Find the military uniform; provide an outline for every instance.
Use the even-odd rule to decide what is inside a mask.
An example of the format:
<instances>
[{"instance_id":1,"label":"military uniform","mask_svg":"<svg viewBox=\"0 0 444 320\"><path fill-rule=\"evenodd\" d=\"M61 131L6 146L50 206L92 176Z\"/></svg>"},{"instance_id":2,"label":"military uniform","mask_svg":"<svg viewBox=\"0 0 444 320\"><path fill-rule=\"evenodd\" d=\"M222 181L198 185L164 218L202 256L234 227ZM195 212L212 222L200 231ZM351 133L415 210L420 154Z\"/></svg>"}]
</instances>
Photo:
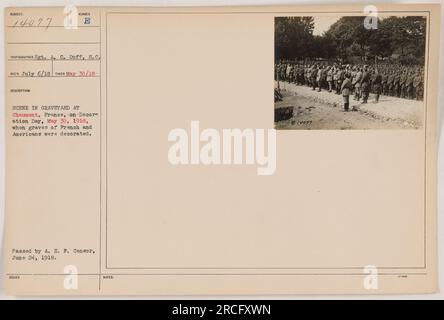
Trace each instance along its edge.
<instances>
[{"instance_id":1,"label":"military uniform","mask_svg":"<svg viewBox=\"0 0 444 320\"><path fill-rule=\"evenodd\" d=\"M308 86L310 86L310 73L311 71L309 66L307 65L305 69L304 76L305 85Z\"/></svg>"},{"instance_id":2,"label":"military uniform","mask_svg":"<svg viewBox=\"0 0 444 320\"><path fill-rule=\"evenodd\" d=\"M344 70L340 68L337 72L336 75L336 93L339 94L341 93L341 86L344 79Z\"/></svg>"},{"instance_id":3,"label":"military uniform","mask_svg":"<svg viewBox=\"0 0 444 320\"><path fill-rule=\"evenodd\" d=\"M394 96L396 97L400 97L400 75L395 73L393 82L394 92Z\"/></svg>"},{"instance_id":4,"label":"military uniform","mask_svg":"<svg viewBox=\"0 0 444 320\"><path fill-rule=\"evenodd\" d=\"M367 103L370 91L370 74L368 70L366 69L364 69L361 81L361 86L363 101L363 103Z\"/></svg>"},{"instance_id":5,"label":"military uniform","mask_svg":"<svg viewBox=\"0 0 444 320\"><path fill-rule=\"evenodd\" d=\"M349 110L349 97L352 91L353 86L351 80L350 81L350 76L351 75L347 74L341 84L341 92L343 97L344 105L344 110L347 111Z\"/></svg>"},{"instance_id":6,"label":"military uniform","mask_svg":"<svg viewBox=\"0 0 444 320\"><path fill-rule=\"evenodd\" d=\"M318 91L321 91L321 81L322 71L322 67L321 67L317 70L316 79L316 84L318 87Z\"/></svg>"},{"instance_id":7,"label":"military uniform","mask_svg":"<svg viewBox=\"0 0 444 320\"><path fill-rule=\"evenodd\" d=\"M415 95L415 99L418 100L422 100L423 98L423 78L422 74L418 73L415 77L413 85L414 87Z\"/></svg>"},{"instance_id":8,"label":"military uniform","mask_svg":"<svg viewBox=\"0 0 444 320\"><path fill-rule=\"evenodd\" d=\"M319 89L317 90L321 91L321 90L324 86L326 80L327 70L325 67L321 67L318 74L319 76L318 85Z\"/></svg>"},{"instance_id":9,"label":"military uniform","mask_svg":"<svg viewBox=\"0 0 444 320\"><path fill-rule=\"evenodd\" d=\"M390 73L387 79L387 85L388 91L388 95L393 96L394 94L394 77L393 73Z\"/></svg>"},{"instance_id":10,"label":"military uniform","mask_svg":"<svg viewBox=\"0 0 444 320\"><path fill-rule=\"evenodd\" d=\"M299 85L303 85L304 83L304 70L302 65L299 65L297 71L297 82Z\"/></svg>"},{"instance_id":11,"label":"military uniform","mask_svg":"<svg viewBox=\"0 0 444 320\"><path fill-rule=\"evenodd\" d=\"M406 82L406 74L404 70L400 77L400 97L403 98L404 98L406 94L406 90L405 86Z\"/></svg>"},{"instance_id":12,"label":"military uniform","mask_svg":"<svg viewBox=\"0 0 444 320\"><path fill-rule=\"evenodd\" d=\"M310 80L312 88L312 90L316 90L316 80L318 71L316 66L313 66L311 70L310 76Z\"/></svg>"},{"instance_id":13,"label":"military uniform","mask_svg":"<svg viewBox=\"0 0 444 320\"><path fill-rule=\"evenodd\" d=\"M289 82L291 81L292 67L292 65L290 64L288 64L286 70L286 81Z\"/></svg>"},{"instance_id":14,"label":"military uniform","mask_svg":"<svg viewBox=\"0 0 444 320\"><path fill-rule=\"evenodd\" d=\"M355 94L354 99L358 101L360 100L361 96L361 86L362 74L361 70L358 70L355 75L354 79L352 82L352 83L354 86Z\"/></svg>"},{"instance_id":15,"label":"military uniform","mask_svg":"<svg viewBox=\"0 0 444 320\"><path fill-rule=\"evenodd\" d=\"M414 78L413 74L409 74L411 73L407 74L406 80L405 84L406 98L411 99L413 99L413 82Z\"/></svg>"},{"instance_id":16,"label":"military uniform","mask_svg":"<svg viewBox=\"0 0 444 320\"><path fill-rule=\"evenodd\" d=\"M333 71L331 67L328 67L326 74L326 80L328 84L328 91L331 92L333 87L332 83L333 81Z\"/></svg>"},{"instance_id":17,"label":"military uniform","mask_svg":"<svg viewBox=\"0 0 444 320\"><path fill-rule=\"evenodd\" d=\"M380 74L376 71L374 75L373 76L372 82L373 88L375 95L375 102L378 102L381 92L381 88L382 78L381 74Z\"/></svg>"},{"instance_id":18,"label":"military uniform","mask_svg":"<svg viewBox=\"0 0 444 320\"><path fill-rule=\"evenodd\" d=\"M388 77L386 73L382 73L381 78L381 94L386 95L387 95L387 81Z\"/></svg>"}]
</instances>

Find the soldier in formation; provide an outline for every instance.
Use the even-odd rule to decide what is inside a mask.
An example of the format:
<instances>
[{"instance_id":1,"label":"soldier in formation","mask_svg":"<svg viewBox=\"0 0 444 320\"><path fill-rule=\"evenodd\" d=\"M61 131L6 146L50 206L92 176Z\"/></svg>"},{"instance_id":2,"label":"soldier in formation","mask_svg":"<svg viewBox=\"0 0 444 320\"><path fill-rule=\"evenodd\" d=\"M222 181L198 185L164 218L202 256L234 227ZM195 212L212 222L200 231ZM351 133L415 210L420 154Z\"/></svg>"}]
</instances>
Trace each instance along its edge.
<instances>
[{"instance_id":1,"label":"soldier in formation","mask_svg":"<svg viewBox=\"0 0 444 320\"><path fill-rule=\"evenodd\" d=\"M375 102L378 102L381 95L409 99L422 100L424 89L424 75L423 68L418 66L408 66L396 64L382 63L375 67L357 64L353 65L350 64L346 65L341 63L319 62L304 63L291 61L281 61L275 65L275 80L284 81L298 85L311 87L312 90L334 92L339 95L343 95L343 83L348 75L351 87L349 95L354 95L354 100L367 104L370 93L374 93Z\"/></svg>"}]
</instances>

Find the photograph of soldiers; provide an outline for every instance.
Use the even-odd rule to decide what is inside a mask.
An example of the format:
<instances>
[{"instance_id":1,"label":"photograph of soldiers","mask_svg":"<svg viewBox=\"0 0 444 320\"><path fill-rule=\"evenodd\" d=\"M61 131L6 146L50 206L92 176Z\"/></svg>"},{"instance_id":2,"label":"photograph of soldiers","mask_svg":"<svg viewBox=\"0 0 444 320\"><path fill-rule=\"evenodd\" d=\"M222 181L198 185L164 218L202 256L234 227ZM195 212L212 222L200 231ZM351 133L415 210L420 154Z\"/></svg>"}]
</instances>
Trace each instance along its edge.
<instances>
[{"instance_id":1,"label":"photograph of soldiers","mask_svg":"<svg viewBox=\"0 0 444 320\"><path fill-rule=\"evenodd\" d=\"M364 16L338 16L327 17L306 16L302 17L275 17L275 109L281 107L293 107L293 115L291 119L274 122L277 129L319 129L402 128L420 128L422 124L425 66L425 58L426 17L420 16L392 16L378 17L377 28L369 29L364 25ZM411 118L412 110L416 117Z\"/></svg>"}]
</instances>

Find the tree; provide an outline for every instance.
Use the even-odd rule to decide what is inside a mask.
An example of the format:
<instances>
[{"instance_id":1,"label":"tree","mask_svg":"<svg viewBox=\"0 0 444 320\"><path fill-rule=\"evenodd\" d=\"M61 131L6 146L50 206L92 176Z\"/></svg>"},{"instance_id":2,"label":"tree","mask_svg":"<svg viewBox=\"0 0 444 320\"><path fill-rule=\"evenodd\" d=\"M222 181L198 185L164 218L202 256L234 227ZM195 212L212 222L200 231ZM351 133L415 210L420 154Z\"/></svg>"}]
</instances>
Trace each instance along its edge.
<instances>
[{"instance_id":1,"label":"tree","mask_svg":"<svg viewBox=\"0 0 444 320\"><path fill-rule=\"evenodd\" d=\"M327 36L331 38L336 43L338 55L345 59L350 55L359 56L364 59L371 54L371 48L374 41L377 30L369 30L364 27L364 17L360 16L355 17L343 17L333 24L325 34Z\"/></svg>"},{"instance_id":2,"label":"tree","mask_svg":"<svg viewBox=\"0 0 444 320\"><path fill-rule=\"evenodd\" d=\"M285 59L294 59L298 57L304 57L307 52L307 48L312 42L314 25L314 21L313 17L277 17L275 20L275 42L276 58Z\"/></svg>"},{"instance_id":3,"label":"tree","mask_svg":"<svg viewBox=\"0 0 444 320\"><path fill-rule=\"evenodd\" d=\"M364 25L365 17L361 16L342 17L337 21L321 36L313 36L314 24L314 17L280 17L275 20L275 37L276 59L319 58L324 58L328 59L339 58L344 61L356 58L363 60L389 58L399 54L399 62L408 63L423 64L425 52L426 18L419 16L395 17L378 18L378 29L366 29Z\"/></svg>"}]
</instances>

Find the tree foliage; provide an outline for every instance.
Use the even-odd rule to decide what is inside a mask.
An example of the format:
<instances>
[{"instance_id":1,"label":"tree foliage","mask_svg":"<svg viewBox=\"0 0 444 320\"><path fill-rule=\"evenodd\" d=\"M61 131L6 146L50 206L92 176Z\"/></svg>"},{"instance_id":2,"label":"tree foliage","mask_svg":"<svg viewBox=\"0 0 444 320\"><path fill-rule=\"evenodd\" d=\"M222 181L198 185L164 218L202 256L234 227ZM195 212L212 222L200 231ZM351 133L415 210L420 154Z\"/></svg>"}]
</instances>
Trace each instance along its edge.
<instances>
[{"instance_id":1,"label":"tree foliage","mask_svg":"<svg viewBox=\"0 0 444 320\"><path fill-rule=\"evenodd\" d=\"M275 37L276 59L290 59L323 58L328 59L337 58L343 60L358 58L362 60L375 59L395 59L405 63L423 64L425 51L426 18L417 16L379 18L377 29L366 29L363 22L365 17L360 16L356 17L342 17L320 36L313 35L314 25L314 17L277 17L275 23Z\"/></svg>"},{"instance_id":2,"label":"tree foliage","mask_svg":"<svg viewBox=\"0 0 444 320\"><path fill-rule=\"evenodd\" d=\"M285 57L289 57L296 53L301 53L305 51L308 45L312 44L313 40L314 21L313 17L278 17L275 22L275 47L277 51L276 54Z\"/></svg>"}]
</instances>

